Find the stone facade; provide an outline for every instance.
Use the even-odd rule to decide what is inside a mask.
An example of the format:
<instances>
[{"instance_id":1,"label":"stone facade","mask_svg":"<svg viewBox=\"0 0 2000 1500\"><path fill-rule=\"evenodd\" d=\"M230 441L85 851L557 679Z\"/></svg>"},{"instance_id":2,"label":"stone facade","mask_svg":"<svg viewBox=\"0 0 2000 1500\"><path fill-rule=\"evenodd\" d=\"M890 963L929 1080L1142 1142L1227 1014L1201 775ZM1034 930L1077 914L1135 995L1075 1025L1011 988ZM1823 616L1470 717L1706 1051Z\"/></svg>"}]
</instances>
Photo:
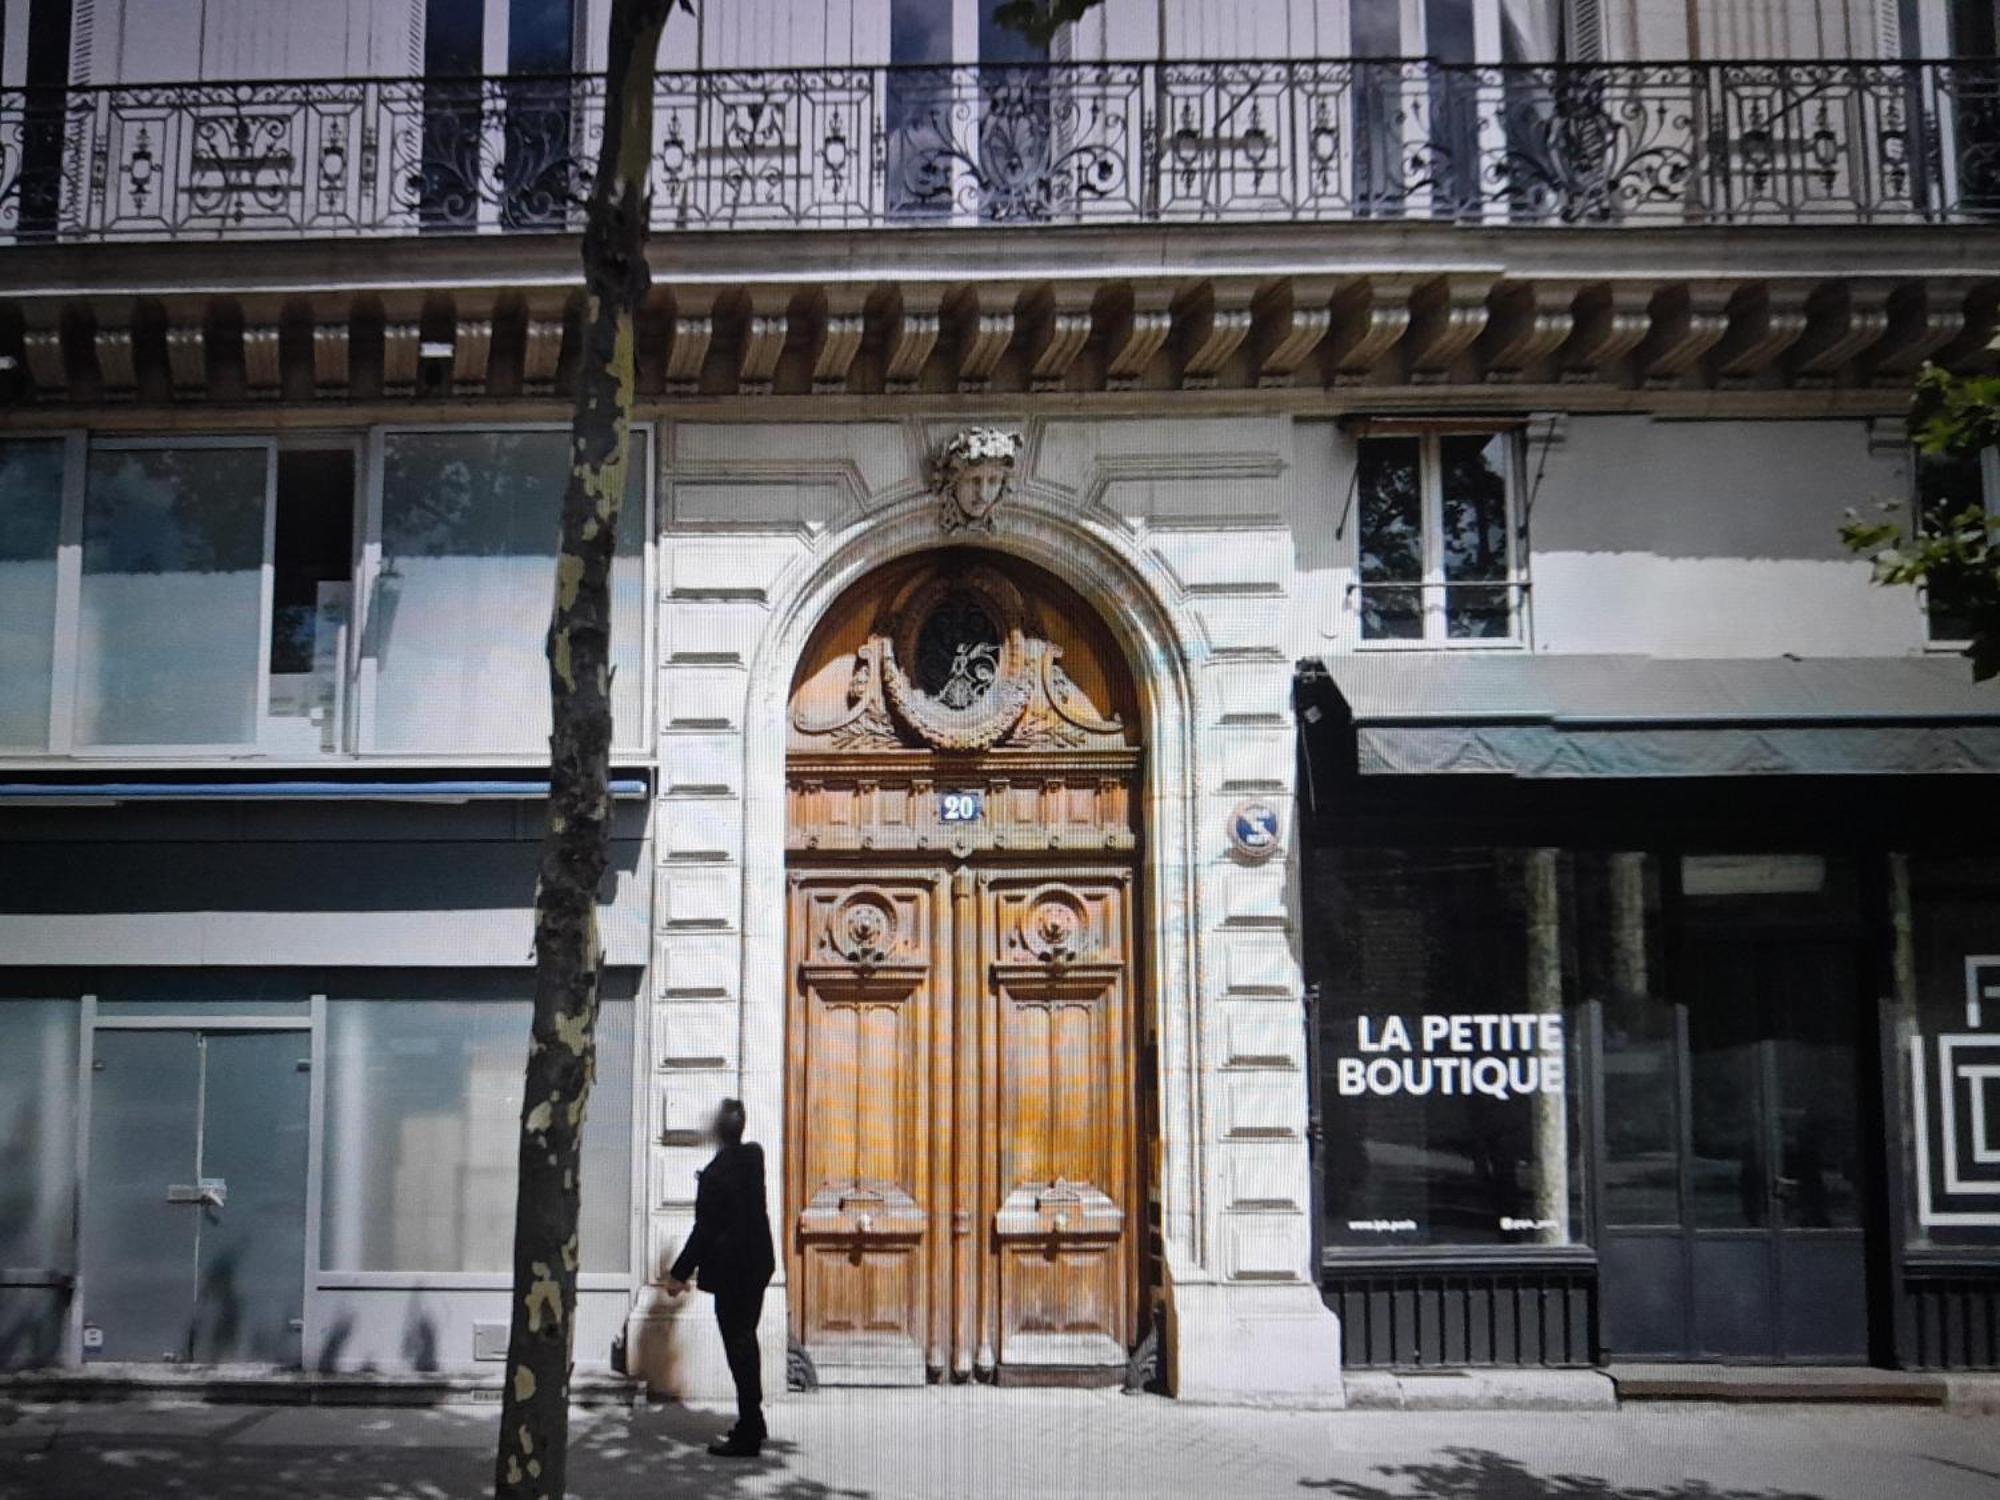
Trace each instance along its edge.
<instances>
[{"instance_id":1,"label":"stone facade","mask_svg":"<svg viewBox=\"0 0 2000 1500\"><path fill-rule=\"evenodd\" d=\"M1166 1231L1172 1387L1187 1397L1338 1403L1337 1339L1310 1276L1304 1051L1292 868L1244 858L1227 836L1231 808L1253 795L1289 813L1295 788L1287 618L1293 592L1285 424L1260 419L1189 424L1027 420L1013 495L982 544L1046 567L1098 606L1136 667L1149 755L1144 803L1147 989L1160 1036L1158 1168ZM660 801L647 1268L656 1283L688 1228L699 1148L680 1142L713 1097L737 1092L757 1122L783 1119L785 705L798 654L833 600L876 565L939 545L941 534L922 460L954 430L948 421L839 424L684 423L672 428L662 535ZM635 1306L629 1339L633 1367L667 1391L714 1394L720 1353L705 1316L647 1290ZM770 1370L782 1370L784 1320L775 1309L764 1324ZM775 1163L787 1147L764 1130Z\"/></svg>"}]
</instances>

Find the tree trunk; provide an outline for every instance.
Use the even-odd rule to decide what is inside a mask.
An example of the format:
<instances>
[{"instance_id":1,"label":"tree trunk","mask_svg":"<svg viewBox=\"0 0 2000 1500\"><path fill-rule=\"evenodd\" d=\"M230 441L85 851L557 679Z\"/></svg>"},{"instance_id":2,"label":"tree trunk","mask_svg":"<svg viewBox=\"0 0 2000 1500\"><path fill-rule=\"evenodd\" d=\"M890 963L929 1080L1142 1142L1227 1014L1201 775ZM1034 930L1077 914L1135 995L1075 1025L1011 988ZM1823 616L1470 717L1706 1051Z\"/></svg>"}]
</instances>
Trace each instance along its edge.
<instances>
[{"instance_id":1,"label":"tree trunk","mask_svg":"<svg viewBox=\"0 0 2000 1500\"><path fill-rule=\"evenodd\" d=\"M581 248L586 294L568 481L562 505L552 618L547 640L552 706L550 790L535 902L535 995L521 1119L509 1350L496 1463L498 1500L558 1499L565 1493L568 1406L577 1282L581 1131L593 1075L601 961L596 904L609 858L609 749L612 741L609 578L627 475L634 382L636 316L648 284L645 262L654 62L667 13L678 0L613 0L602 139Z\"/></svg>"}]
</instances>

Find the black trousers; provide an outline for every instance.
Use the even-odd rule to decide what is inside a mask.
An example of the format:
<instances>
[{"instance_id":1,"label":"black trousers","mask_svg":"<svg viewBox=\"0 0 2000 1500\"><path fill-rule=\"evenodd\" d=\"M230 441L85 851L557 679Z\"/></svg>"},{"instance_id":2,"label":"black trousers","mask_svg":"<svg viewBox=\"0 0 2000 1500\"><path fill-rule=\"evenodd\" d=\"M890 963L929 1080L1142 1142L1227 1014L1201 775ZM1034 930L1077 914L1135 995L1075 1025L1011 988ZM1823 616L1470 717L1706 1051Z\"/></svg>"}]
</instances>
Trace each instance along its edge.
<instances>
[{"instance_id":1,"label":"black trousers","mask_svg":"<svg viewBox=\"0 0 2000 1500\"><path fill-rule=\"evenodd\" d=\"M762 1438L766 1430L761 1411L761 1376L757 1329L766 1288L761 1283L745 1287L717 1290L714 1295L715 1311L729 1369L736 1387L738 1410L737 1432Z\"/></svg>"}]
</instances>

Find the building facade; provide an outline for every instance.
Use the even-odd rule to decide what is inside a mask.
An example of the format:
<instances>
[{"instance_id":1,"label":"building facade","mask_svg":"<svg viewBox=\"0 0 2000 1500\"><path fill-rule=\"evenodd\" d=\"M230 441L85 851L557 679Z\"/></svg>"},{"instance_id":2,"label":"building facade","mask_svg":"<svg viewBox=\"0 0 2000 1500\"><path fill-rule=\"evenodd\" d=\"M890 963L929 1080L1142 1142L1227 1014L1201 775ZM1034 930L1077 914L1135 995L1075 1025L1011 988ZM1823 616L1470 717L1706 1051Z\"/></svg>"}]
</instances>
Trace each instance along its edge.
<instances>
[{"instance_id":1,"label":"building facade","mask_svg":"<svg viewBox=\"0 0 2000 1500\"><path fill-rule=\"evenodd\" d=\"M735 1094L769 1153L782 1264L764 1327L771 1382L1148 1380L1189 1398L1339 1404L1344 1367L1587 1366L1618 1357L1990 1368L2000 1357L2000 1155L1985 1124L2000 1048L2000 855L1981 777L2000 767L2000 697L1971 683L1950 601L1877 588L1838 540L1845 511L1891 498L1933 514L2000 493L1995 463L1917 461L1901 421L1919 367L1990 368L2000 295L2000 68L1985 0L1306 0L1103 6L1037 52L966 0L759 1L671 22L656 86L652 269L615 593L617 827L603 920L608 978L587 1134L577 1363L687 1395L724 1381L710 1319L662 1285L691 1219L703 1113ZM0 1195L0 1364L253 1363L331 1372L479 1373L501 1355L547 707L541 653L577 349L579 192L594 150L606 8L594 0L102 0L8 6L0 63Z\"/></svg>"}]
</instances>

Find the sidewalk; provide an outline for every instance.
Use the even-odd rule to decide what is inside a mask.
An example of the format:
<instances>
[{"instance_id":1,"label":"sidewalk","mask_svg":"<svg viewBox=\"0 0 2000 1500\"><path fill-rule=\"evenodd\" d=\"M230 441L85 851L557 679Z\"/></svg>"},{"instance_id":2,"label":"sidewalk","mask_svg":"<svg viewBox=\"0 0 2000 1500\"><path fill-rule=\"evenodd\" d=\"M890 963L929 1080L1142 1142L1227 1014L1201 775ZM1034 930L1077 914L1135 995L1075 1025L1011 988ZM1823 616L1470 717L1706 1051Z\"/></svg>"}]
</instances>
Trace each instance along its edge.
<instances>
[{"instance_id":1,"label":"sidewalk","mask_svg":"<svg viewBox=\"0 0 2000 1500\"><path fill-rule=\"evenodd\" d=\"M1595 1412L1276 1412L1189 1406L1108 1392L932 1388L897 1392L819 1392L772 1408L773 1442L759 1462L711 1460L702 1447L724 1423L720 1413L668 1406L579 1410L574 1425L571 1493L578 1500L1041 1500L1072 1496L1132 1500L1187 1496L1211 1500L1323 1495L1353 1500L1857 1500L2000 1500L2000 1420L1913 1407L1723 1407L1680 1403ZM487 1404L416 1409L224 1406L140 1402L0 1406L0 1500L135 1500L179 1496L218 1500L470 1500L487 1493L495 1409Z\"/></svg>"}]
</instances>

